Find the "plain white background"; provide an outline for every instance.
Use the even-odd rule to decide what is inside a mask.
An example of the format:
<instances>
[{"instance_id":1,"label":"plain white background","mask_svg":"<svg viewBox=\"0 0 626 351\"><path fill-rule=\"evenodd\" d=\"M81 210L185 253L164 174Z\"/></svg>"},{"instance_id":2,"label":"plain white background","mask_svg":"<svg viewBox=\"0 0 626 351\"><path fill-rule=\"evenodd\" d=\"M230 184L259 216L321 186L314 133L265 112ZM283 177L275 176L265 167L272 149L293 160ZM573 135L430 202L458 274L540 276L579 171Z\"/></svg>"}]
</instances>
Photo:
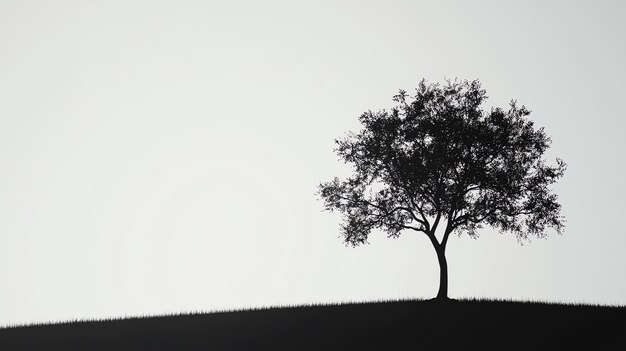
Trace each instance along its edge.
<instances>
[{"instance_id":1,"label":"plain white background","mask_svg":"<svg viewBox=\"0 0 626 351\"><path fill-rule=\"evenodd\" d=\"M0 324L231 308L266 305L434 296L439 281L436 256L427 239L411 232L394 241L374 232L369 246L345 248L339 236L340 215L325 213L315 195L318 183L350 173L332 151L334 139L359 128L357 118L364 111L391 107L398 89L412 91L422 77L439 83L445 78L480 79L490 98L485 107L504 106L513 98L533 111L530 117L554 139L548 158L562 157L570 167L556 188L567 220L566 232L520 246L512 236L485 229L478 240L452 236L448 248L451 296L626 304L624 215L624 123L626 6L621 1L300 1L1 1L0 6L0 282Z\"/></svg>"}]
</instances>

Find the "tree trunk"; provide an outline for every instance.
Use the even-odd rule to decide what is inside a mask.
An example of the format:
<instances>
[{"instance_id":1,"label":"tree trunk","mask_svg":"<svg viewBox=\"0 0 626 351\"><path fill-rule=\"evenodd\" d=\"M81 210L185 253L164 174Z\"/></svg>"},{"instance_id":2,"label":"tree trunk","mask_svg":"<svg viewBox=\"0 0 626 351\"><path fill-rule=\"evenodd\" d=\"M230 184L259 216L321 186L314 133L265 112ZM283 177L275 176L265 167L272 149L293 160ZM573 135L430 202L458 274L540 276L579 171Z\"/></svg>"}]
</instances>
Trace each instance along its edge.
<instances>
[{"instance_id":1,"label":"tree trunk","mask_svg":"<svg viewBox=\"0 0 626 351\"><path fill-rule=\"evenodd\" d=\"M441 248L436 250L439 264L440 268L440 281L439 290L436 297L437 300L448 300L448 272L447 261L445 255L445 249Z\"/></svg>"}]
</instances>

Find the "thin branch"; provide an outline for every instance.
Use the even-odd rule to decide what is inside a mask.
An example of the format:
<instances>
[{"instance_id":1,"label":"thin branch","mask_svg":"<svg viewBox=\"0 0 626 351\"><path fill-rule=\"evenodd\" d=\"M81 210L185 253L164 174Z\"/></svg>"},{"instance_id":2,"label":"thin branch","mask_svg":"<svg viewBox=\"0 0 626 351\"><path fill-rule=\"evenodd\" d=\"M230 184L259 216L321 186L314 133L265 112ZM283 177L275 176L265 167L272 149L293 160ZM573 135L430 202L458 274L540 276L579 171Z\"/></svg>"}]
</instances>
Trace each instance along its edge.
<instances>
[{"instance_id":1,"label":"thin branch","mask_svg":"<svg viewBox=\"0 0 626 351\"><path fill-rule=\"evenodd\" d=\"M420 228L407 225L402 225L402 228L406 229L410 229L415 231L422 232L427 235L428 235L424 228Z\"/></svg>"},{"instance_id":2,"label":"thin branch","mask_svg":"<svg viewBox=\"0 0 626 351\"><path fill-rule=\"evenodd\" d=\"M437 215L432 227L431 231L433 235L434 235L437 228L440 220L441 218L441 212L438 208L437 213Z\"/></svg>"},{"instance_id":3,"label":"thin branch","mask_svg":"<svg viewBox=\"0 0 626 351\"><path fill-rule=\"evenodd\" d=\"M411 203L416 207L423 220L423 221L425 224L426 230L430 231L430 223L424 213L421 207L417 206L412 198L410 198Z\"/></svg>"},{"instance_id":4,"label":"thin branch","mask_svg":"<svg viewBox=\"0 0 626 351\"><path fill-rule=\"evenodd\" d=\"M444 235L442 239L441 246L441 247L445 252L445 250L450 233L454 230L453 224L453 220L451 219L455 216L454 210L451 210L448 215L448 219L445 230Z\"/></svg>"},{"instance_id":5,"label":"thin branch","mask_svg":"<svg viewBox=\"0 0 626 351\"><path fill-rule=\"evenodd\" d=\"M384 206L377 205L369 201L361 199L356 202L361 202L373 207L383 212L383 215L377 214L372 214L381 217L387 217L391 215L395 212L399 210L403 210L409 213L416 222L424 226L428 226L428 223L423 221L416 217L414 213L410 208L403 206L397 206L391 210L387 210ZM338 197L347 201L354 202L356 200L342 196L338 196Z\"/></svg>"},{"instance_id":6,"label":"thin branch","mask_svg":"<svg viewBox=\"0 0 626 351\"><path fill-rule=\"evenodd\" d=\"M341 199L343 199L350 202L361 202L371 206L380 210L386 211L384 210L386 210L383 206L377 205L369 201L361 199L355 200L354 199L339 195L337 197Z\"/></svg>"},{"instance_id":7,"label":"thin branch","mask_svg":"<svg viewBox=\"0 0 626 351\"><path fill-rule=\"evenodd\" d=\"M425 226L427 223L424 222L416 217L415 214L412 209L403 206L399 206L395 208L389 213L392 213L399 209L407 211L415 221Z\"/></svg>"},{"instance_id":8,"label":"thin branch","mask_svg":"<svg viewBox=\"0 0 626 351\"><path fill-rule=\"evenodd\" d=\"M471 191L478 190L480 189L480 186L478 185L474 186L470 186L466 189L465 190L462 195L463 196L464 196Z\"/></svg>"},{"instance_id":9,"label":"thin branch","mask_svg":"<svg viewBox=\"0 0 626 351\"><path fill-rule=\"evenodd\" d=\"M468 221L475 223L479 223L495 213L495 210L494 210L486 212L482 217L478 218L473 217L468 214L463 215L456 218L452 221L455 222L452 229L456 229L458 226L462 225Z\"/></svg>"}]
</instances>

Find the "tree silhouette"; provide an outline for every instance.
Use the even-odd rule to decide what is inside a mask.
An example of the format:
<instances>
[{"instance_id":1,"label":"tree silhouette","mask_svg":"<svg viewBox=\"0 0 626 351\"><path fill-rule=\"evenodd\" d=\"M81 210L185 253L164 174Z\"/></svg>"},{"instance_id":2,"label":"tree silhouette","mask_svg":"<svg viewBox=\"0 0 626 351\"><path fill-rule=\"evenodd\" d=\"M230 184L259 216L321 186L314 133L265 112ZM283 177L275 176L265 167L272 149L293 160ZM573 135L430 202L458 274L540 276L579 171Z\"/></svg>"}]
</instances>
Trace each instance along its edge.
<instances>
[{"instance_id":1,"label":"tree silhouette","mask_svg":"<svg viewBox=\"0 0 626 351\"><path fill-rule=\"evenodd\" d=\"M336 179L319 185L318 193L323 200L325 209L331 211L336 210L343 214L342 234L346 244L356 246L366 242L372 229L379 229L387 233L388 237L396 238L405 230L422 232L429 238L436 252L440 268L440 283L436 299L448 299L448 271L445 250L451 233L478 237L478 230L485 224L505 232L513 232L520 243L532 236L545 237L549 226L560 234L564 226L557 197L549 187L564 174L567 165L557 157L555 166L547 165L542 156L552 143L542 128L536 129L527 117L531 112L512 100L508 109L494 108L487 112L480 107L487 97L478 80L448 81L444 84L429 84L423 79L412 98L402 89L393 99L397 104L389 111L365 112L358 118L364 128L358 133L348 133L345 138L336 141L335 151L343 161L353 166L354 174L345 180Z\"/></svg>"}]
</instances>

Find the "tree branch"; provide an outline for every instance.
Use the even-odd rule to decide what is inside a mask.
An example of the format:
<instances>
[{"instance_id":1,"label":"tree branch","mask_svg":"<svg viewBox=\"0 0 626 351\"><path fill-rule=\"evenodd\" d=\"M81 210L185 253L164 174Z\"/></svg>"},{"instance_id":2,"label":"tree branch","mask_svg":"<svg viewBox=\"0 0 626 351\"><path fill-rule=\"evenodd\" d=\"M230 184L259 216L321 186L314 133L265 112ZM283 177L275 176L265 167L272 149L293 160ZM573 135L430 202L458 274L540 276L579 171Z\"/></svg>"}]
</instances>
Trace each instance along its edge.
<instances>
[{"instance_id":1,"label":"tree branch","mask_svg":"<svg viewBox=\"0 0 626 351\"><path fill-rule=\"evenodd\" d=\"M416 217L414 213L410 208L403 206L398 206L392 209L393 210L388 210L384 207L363 199L356 200L356 201L361 202L365 204L373 207L385 213L382 215L373 214L379 217L387 217L391 215L395 212L399 210L403 210L409 213L414 220L418 223L426 227L428 226L428 223L423 221ZM338 197L347 201L355 202L355 200L347 197L343 196L338 196Z\"/></svg>"},{"instance_id":2,"label":"tree branch","mask_svg":"<svg viewBox=\"0 0 626 351\"><path fill-rule=\"evenodd\" d=\"M424 228L419 228L411 226L406 225L402 225L402 228L407 229L411 229L415 231L422 232L427 235L428 235Z\"/></svg>"},{"instance_id":3,"label":"tree branch","mask_svg":"<svg viewBox=\"0 0 626 351\"><path fill-rule=\"evenodd\" d=\"M441 247L445 252L445 250L450 233L454 230L453 224L453 220L451 219L455 216L454 210L451 210L448 215L448 219L445 230L444 235L441 242Z\"/></svg>"},{"instance_id":4,"label":"tree branch","mask_svg":"<svg viewBox=\"0 0 626 351\"><path fill-rule=\"evenodd\" d=\"M438 208L437 213L437 215L432 227L431 233L434 235L439 223L439 222L441 218L441 212Z\"/></svg>"},{"instance_id":5,"label":"tree branch","mask_svg":"<svg viewBox=\"0 0 626 351\"><path fill-rule=\"evenodd\" d=\"M412 197L409 197L409 199L411 203L418 211L418 212L422 218L422 224L425 226L426 230L430 230L430 224L421 207L416 204Z\"/></svg>"},{"instance_id":6,"label":"tree branch","mask_svg":"<svg viewBox=\"0 0 626 351\"><path fill-rule=\"evenodd\" d=\"M435 236L433 231L433 233L426 233L427 236L430 240L433 246L437 252L439 252L440 246L440 245Z\"/></svg>"}]
</instances>

